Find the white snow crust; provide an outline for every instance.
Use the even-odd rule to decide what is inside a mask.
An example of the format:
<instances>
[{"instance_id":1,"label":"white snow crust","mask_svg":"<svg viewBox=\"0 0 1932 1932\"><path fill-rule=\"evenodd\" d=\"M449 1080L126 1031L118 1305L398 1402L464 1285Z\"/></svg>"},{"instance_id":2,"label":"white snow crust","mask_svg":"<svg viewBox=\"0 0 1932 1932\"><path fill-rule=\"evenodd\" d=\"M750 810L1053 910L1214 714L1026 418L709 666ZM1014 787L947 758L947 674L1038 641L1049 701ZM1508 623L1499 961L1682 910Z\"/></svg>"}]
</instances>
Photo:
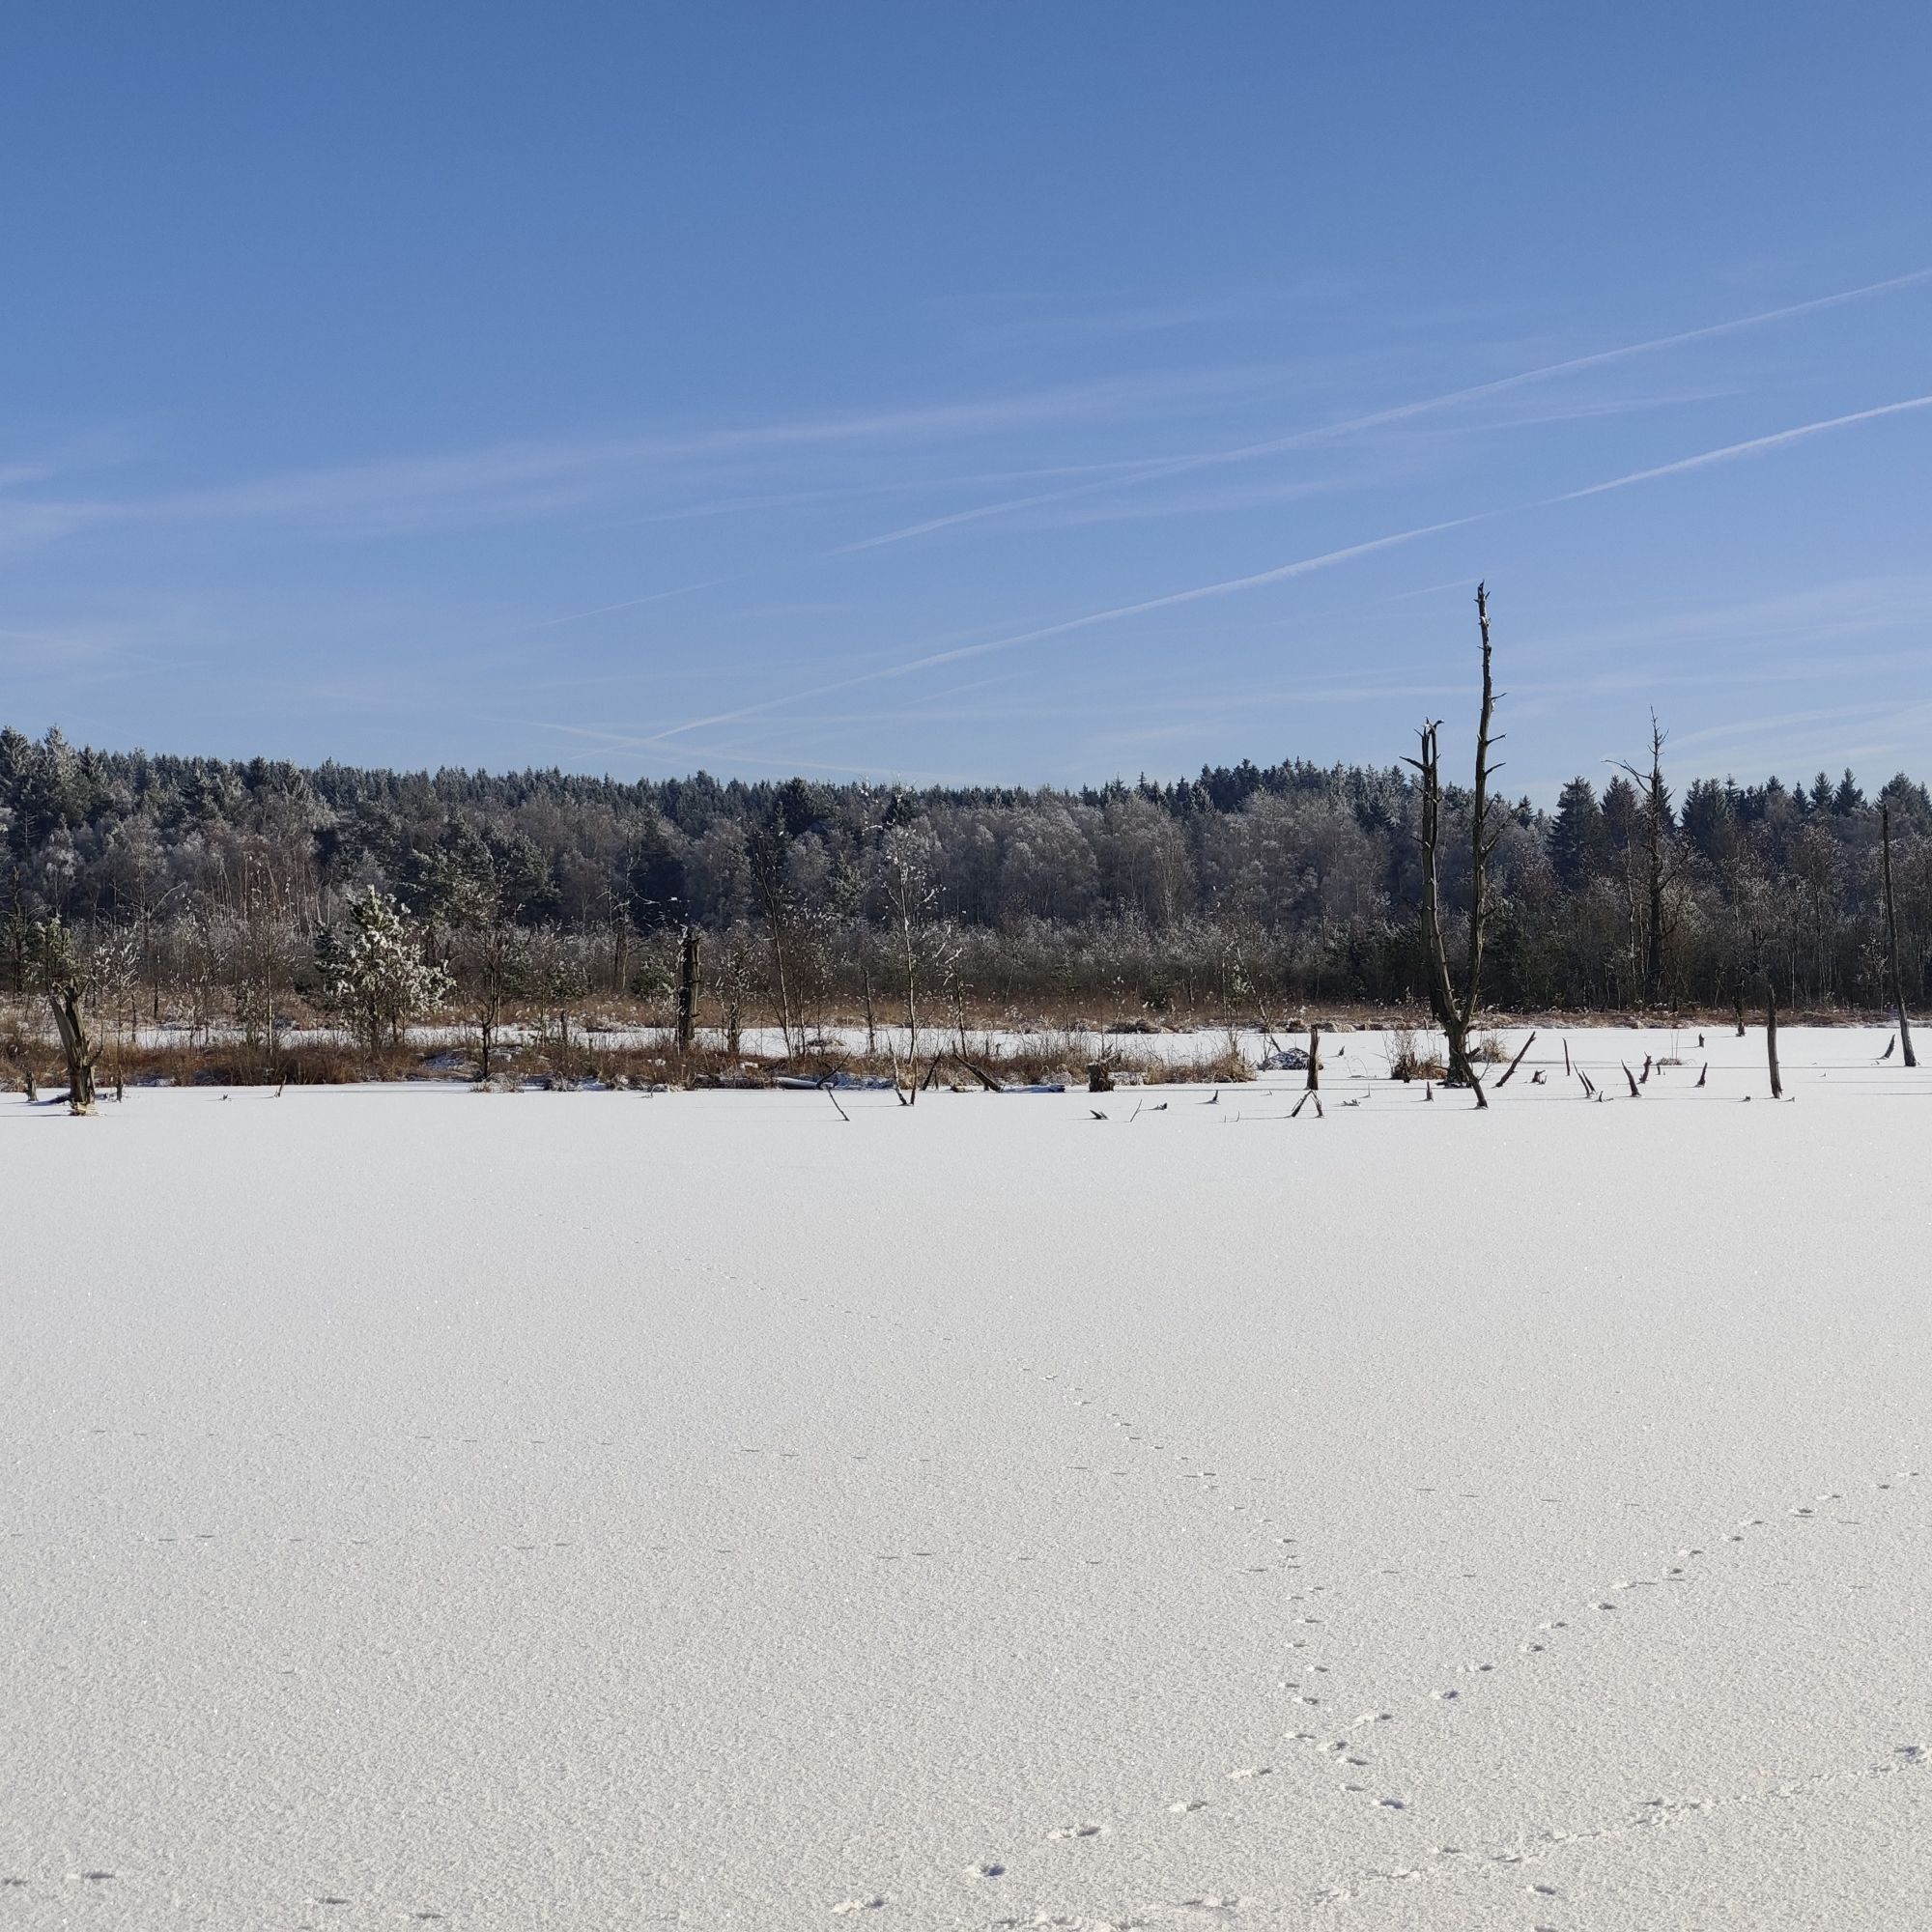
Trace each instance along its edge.
<instances>
[{"instance_id":1,"label":"white snow crust","mask_svg":"<svg viewBox=\"0 0 1932 1932\"><path fill-rule=\"evenodd\" d=\"M1784 1031L1787 1104L1771 1102L1759 1031L1675 1035L1682 1060L1628 1097L1618 1063L1670 1051L1670 1034L1570 1033L1609 1100L1588 1103L1548 1032L1489 1111L1383 1077L1375 1037L1356 1036L1298 1121L1299 1074L1220 1091L923 1097L786 1093L481 1094L456 1088L133 1092L91 1122L0 1098L0 1927L1294 1927L1614 1928L1923 1925L1932 1816L1932 1269L1926 1255L1932 1074L1876 1065L1877 1030Z\"/></svg>"}]
</instances>

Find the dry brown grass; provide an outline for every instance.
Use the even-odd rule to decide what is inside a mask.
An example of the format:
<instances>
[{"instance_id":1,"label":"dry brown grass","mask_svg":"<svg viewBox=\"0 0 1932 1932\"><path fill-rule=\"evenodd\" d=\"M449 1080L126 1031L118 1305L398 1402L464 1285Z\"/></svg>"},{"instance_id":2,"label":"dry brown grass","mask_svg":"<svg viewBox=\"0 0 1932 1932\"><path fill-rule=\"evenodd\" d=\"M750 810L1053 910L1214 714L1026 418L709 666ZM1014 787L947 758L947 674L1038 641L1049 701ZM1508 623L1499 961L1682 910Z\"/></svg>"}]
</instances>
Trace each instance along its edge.
<instances>
[{"instance_id":1,"label":"dry brown grass","mask_svg":"<svg viewBox=\"0 0 1932 1932\"><path fill-rule=\"evenodd\" d=\"M1443 1060L1428 1042L1429 1037L1410 1027L1397 1027L1389 1030L1387 1037L1387 1052L1391 1077L1406 1082L1421 1079L1440 1082L1446 1078L1447 1068Z\"/></svg>"},{"instance_id":2,"label":"dry brown grass","mask_svg":"<svg viewBox=\"0 0 1932 1932\"><path fill-rule=\"evenodd\" d=\"M374 1049L347 1041L307 1039L272 1045L181 1039L137 1045L104 1044L98 1068L100 1087L168 1085L235 1087L411 1081L477 1082L481 1065L474 1042ZM765 1087L779 1074L818 1080L837 1073L911 1079L911 1065L827 1045L790 1057L727 1054L720 1047L699 1046L681 1054L668 1045L601 1039L597 1034L574 1034L567 1048L555 1040L498 1043L491 1054L492 1087L655 1089ZM965 1061L938 1037L919 1058L917 1078L971 1091L981 1087L973 1066L1008 1087L1062 1082L1073 1089L1086 1086L1088 1054L1082 1043L1060 1036L1013 1042L970 1041ZM1109 1041L1105 1059L1117 1078L1140 1084L1236 1084L1254 1079L1254 1069L1232 1043L1209 1038L1196 1051L1168 1060L1138 1046ZM0 1041L0 1083L18 1091L30 1066L43 1093L65 1086L65 1072L58 1052L45 1042L18 1034Z\"/></svg>"}]
</instances>

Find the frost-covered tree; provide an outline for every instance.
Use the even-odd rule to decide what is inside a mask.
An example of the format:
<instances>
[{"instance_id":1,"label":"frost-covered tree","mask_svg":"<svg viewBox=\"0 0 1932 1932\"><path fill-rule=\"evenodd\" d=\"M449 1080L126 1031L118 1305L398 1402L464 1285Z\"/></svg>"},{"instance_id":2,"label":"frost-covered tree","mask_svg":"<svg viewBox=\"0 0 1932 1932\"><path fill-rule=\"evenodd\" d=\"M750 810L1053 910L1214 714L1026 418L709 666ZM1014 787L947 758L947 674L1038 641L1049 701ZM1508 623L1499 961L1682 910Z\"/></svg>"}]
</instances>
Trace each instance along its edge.
<instances>
[{"instance_id":1,"label":"frost-covered tree","mask_svg":"<svg viewBox=\"0 0 1932 1932\"><path fill-rule=\"evenodd\" d=\"M74 1115L92 1114L96 1103L95 1072L99 1044L89 1024L88 1009L99 1000L111 1001L131 973L132 948L126 935L102 932L80 938L56 915L32 928L32 968L35 980L49 1001L68 1071L68 1106Z\"/></svg>"},{"instance_id":2,"label":"frost-covered tree","mask_svg":"<svg viewBox=\"0 0 1932 1932\"><path fill-rule=\"evenodd\" d=\"M344 925L326 929L318 943L318 962L326 999L346 1019L358 1038L372 1048L400 1043L404 1025L447 999L452 989L449 976L441 967L425 961L418 938L395 902L373 886L362 895L348 897Z\"/></svg>"}]
</instances>

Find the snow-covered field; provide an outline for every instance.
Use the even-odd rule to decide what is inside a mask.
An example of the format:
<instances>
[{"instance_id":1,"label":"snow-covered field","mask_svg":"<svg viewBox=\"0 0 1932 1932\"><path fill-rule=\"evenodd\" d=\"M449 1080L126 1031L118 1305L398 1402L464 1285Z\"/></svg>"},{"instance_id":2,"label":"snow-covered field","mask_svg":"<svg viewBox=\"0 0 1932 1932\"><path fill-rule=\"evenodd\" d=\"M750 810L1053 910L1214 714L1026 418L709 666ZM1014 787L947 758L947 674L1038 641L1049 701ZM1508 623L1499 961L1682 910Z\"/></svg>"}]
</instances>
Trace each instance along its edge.
<instances>
[{"instance_id":1,"label":"snow-covered field","mask_svg":"<svg viewBox=\"0 0 1932 1932\"><path fill-rule=\"evenodd\" d=\"M842 1096L786 1093L493 1094L425 1088L136 1093L91 1122L1 1099L0 1925L100 1927L1868 1927L1932 1924L1932 1321L1927 1236L1932 1075L1872 1065L1883 1034L1789 1031L1786 1106L1768 1102L1760 1033L1711 1049L1618 1098L1655 1036L1571 1036L1618 1089L1590 1105L1548 1035L1490 1111L1331 1068L1324 1120L1287 1121L1299 1076L1207 1094Z\"/></svg>"}]
</instances>

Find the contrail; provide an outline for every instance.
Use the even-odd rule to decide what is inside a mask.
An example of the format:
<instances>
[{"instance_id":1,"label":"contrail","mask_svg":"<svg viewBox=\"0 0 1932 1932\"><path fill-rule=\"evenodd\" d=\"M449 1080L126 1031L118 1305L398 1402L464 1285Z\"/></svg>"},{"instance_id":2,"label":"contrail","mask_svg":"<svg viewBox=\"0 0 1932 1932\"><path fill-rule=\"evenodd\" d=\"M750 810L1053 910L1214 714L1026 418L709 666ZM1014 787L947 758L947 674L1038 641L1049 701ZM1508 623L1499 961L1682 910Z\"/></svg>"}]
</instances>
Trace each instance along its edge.
<instances>
[{"instance_id":1,"label":"contrail","mask_svg":"<svg viewBox=\"0 0 1932 1932\"><path fill-rule=\"evenodd\" d=\"M1834 429L1932 407L1932 394L1925 395L1813 422L1726 446L1548 497L1523 508L1541 507L1578 500L1655 479L1684 473L1787 445Z\"/></svg>"},{"instance_id":2,"label":"contrail","mask_svg":"<svg viewBox=\"0 0 1932 1932\"><path fill-rule=\"evenodd\" d=\"M726 582L727 578L713 578L593 609L568 613L540 622L535 628L548 629L683 596Z\"/></svg>"},{"instance_id":3,"label":"contrail","mask_svg":"<svg viewBox=\"0 0 1932 1932\"><path fill-rule=\"evenodd\" d=\"M1431 535L1507 514L1502 510L1489 510L1410 528L1254 573L1093 612L974 644L953 647L670 727L639 744L657 743L707 726L743 721L795 703L845 690L1048 639L1138 615L1228 595L1298 577Z\"/></svg>"},{"instance_id":4,"label":"contrail","mask_svg":"<svg viewBox=\"0 0 1932 1932\"><path fill-rule=\"evenodd\" d=\"M1566 492L1406 529L1254 573L1092 612L977 643L957 646L672 726L638 742L639 747L661 744L694 730L768 714L786 705L967 659L1051 639L1123 619L1232 594L1296 578L1440 532L1574 501L1781 447L1833 430L1932 407L1931 393L1783 430Z\"/></svg>"},{"instance_id":5,"label":"contrail","mask_svg":"<svg viewBox=\"0 0 1932 1932\"><path fill-rule=\"evenodd\" d=\"M1170 459L1149 459L1136 474L1073 486L1067 489L999 501L930 519L839 547L827 554L850 554L1003 514L1212 467L1241 463L1329 439L1343 437L1502 393L1518 387L1799 317L1932 281L1932 269L1923 269L1876 282L1738 318L1567 359L1484 383L1250 444Z\"/></svg>"}]
</instances>

